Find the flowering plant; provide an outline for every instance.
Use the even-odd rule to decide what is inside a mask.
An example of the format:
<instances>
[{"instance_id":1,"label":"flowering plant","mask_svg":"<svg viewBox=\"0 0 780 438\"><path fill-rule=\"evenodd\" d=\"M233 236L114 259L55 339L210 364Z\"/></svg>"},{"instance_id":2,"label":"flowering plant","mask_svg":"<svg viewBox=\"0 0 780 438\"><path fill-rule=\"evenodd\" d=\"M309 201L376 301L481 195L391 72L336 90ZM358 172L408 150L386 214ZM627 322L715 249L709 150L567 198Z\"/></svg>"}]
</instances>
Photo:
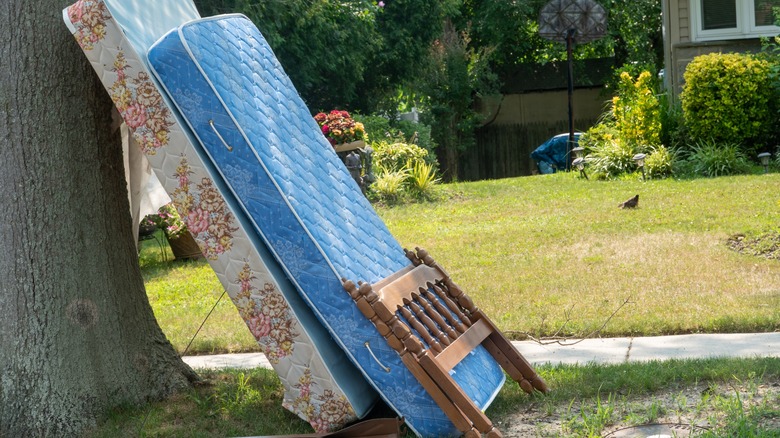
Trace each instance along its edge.
<instances>
[{"instance_id":1,"label":"flowering plant","mask_svg":"<svg viewBox=\"0 0 780 438\"><path fill-rule=\"evenodd\" d=\"M159 208L157 214L150 214L145 217L142 224L162 229L168 238L177 238L188 229L181 219L176 209L171 202Z\"/></svg>"},{"instance_id":2,"label":"flowering plant","mask_svg":"<svg viewBox=\"0 0 780 438\"><path fill-rule=\"evenodd\" d=\"M328 113L320 112L313 117L320 127L321 131L332 145L354 142L358 140L364 140L366 135L364 125L358 122L355 122L347 111L339 110L333 110Z\"/></svg>"}]
</instances>

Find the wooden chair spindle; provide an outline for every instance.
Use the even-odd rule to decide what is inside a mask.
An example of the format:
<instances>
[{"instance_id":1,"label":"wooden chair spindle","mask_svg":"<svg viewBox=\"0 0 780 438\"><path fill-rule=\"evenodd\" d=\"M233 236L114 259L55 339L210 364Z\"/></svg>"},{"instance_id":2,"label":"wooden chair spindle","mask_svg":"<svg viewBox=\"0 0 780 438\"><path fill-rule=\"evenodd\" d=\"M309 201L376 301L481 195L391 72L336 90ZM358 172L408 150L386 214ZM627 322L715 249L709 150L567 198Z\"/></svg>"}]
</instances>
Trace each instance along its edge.
<instances>
[{"instance_id":1,"label":"wooden chair spindle","mask_svg":"<svg viewBox=\"0 0 780 438\"><path fill-rule=\"evenodd\" d=\"M447 329L447 334L454 340L467 330L466 325L457 318L452 315L446 305L441 303L444 300L437 299L437 295L430 290L434 287L429 283L429 289L420 288L427 300L431 302L440 316L441 315L446 319Z\"/></svg>"},{"instance_id":2,"label":"wooden chair spindle","mask_svg":"<svg viewBox=\"0 0 780 438\"><path fill-rule=\"evenodd\" d=\"M442 332L438 325L432 320L424 310L420 303L415 300L404 299L404 304L410 308L421 322L425 325L430 333L442 344L446 347L450 344L450 340L444 332ZM411 296L414 297L416 293Z\"/></svg>"},{"instance_id":3,"label":"wooden chair spindle","mask_svg":"<svg viewBox=\"0 0 780 438\"><path fill-rule=\"evenodd\" d=\"M444 338L445 339L439 339L443 344L448 345L458 338L458 333L452 327L446 319L446 316L441 314L438 309L431 305L431 304L425 296L425 289L420 288L420 294L412 293L412 299L421 305L426 314L435 322Z\"/></svg>"},{"instance_id":4,"label":"wooden chair spindle","mask_svg":"<svg viewBox=\"0 0 780 438\"><path fill-rule=\"evenodd\" d=\"M462 323L466 327L470 327L472 323L471 319L466 315L464 314L462 310L454 300L438 285L431 285L431 288L436 294L455 315ZM462 333L466 332L462 328L456 325L456 329Z\"/></svg>"},{"instance_id":5,"label":"wooden chair spindle","mask_svg":"<svg viewBox=\"0 0 780 438\"><path fill-rule=\"evenodd\" d=\"M403 306L399 305L398 310L412 327L430 348L436 353L440 353L443 349L439 342L430 334L426 328L409 309Z\"/></svg>"}]
</instances>

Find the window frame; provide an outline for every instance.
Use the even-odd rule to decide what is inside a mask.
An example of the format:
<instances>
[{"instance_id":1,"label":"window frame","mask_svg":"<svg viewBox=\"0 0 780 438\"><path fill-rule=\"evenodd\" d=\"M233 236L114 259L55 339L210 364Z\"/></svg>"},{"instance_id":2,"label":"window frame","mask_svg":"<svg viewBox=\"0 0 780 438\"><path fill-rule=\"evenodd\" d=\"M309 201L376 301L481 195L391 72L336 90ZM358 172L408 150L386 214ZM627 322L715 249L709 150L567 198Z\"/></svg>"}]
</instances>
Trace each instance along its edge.
<instances>
[{"instance_id":1,"label":"window frame","mask_svg":"<svg viewBox=\"0 0 780 438\"><path fill-rule=\"evenodd\" d=\"M702 0L689 0L691 24L691 41L698 41L731 40L765 37L772 37L780 34L780 27L772 25L764 26L757 26L755 22L755 0L735 0L737 24L734 28L706 30L702 29L703 25L703 20L701 4Z\"/></svg>"}]
</instances>

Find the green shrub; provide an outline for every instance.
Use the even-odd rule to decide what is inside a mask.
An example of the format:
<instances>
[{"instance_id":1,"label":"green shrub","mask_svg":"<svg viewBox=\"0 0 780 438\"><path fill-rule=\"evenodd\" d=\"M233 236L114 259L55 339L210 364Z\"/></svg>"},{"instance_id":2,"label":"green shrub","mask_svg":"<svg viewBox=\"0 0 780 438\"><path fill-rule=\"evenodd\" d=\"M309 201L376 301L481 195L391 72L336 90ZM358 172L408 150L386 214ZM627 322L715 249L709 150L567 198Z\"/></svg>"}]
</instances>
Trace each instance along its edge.
<instances>
[{"instance_id":1,"label":"green shrub","mask_svg":"<svg viewBox=\"0 0 780 438\"><path fill-rule=\"evenodd\" d=\"M656 179L665 178L671 176L673 171L673 167L676 160L676 154L671 150L662 145L651 149L645 160L645 174L648 179Z\"/></svg>"},{"instance_id":2,"label":"green shrub","mask_svg":"<svg viewBox=\"0 0 780 438\"><path fill-rule=\"evenodd\" d=\"M750 167L749 163L739 144L733 143L726 143L720 144L713 141L708 141L700 140L694 144L688 154L684 164L684 169L689 173L702 176L713 177L745 173L749 171Z\"/></svg>"},{"instance_id":3,"label":"green shrub","mask_svg":"<svg viewBox=\"0 0 780 438\"><path fill-rule=\"evenodd\" d=\"M374 115L366 115L353 114L353 118L363 124L370 143L384 142L389 143L412 143L417 145L429 152L427 159L429 163L435 163L435 155L432 153L435 145L431 137L431 127L423 123L416 123L405 120L392 121L385 117Z\"/></svg>"},{"instance_id":4,"label":"green shrub","mask_svg":"<svg viewBox=\"0 0 780 438\"><path fill-rule=\"evenodd\" d=\"M383 141L372 143L374 151L373 162L375 168L375 172L380 175L386 171L391 172L401 170L405 168L413 168L419 162L427 162L429 157L428 151L414 144L400 143L390 143Z\"/></svg>"},{"instance_id":5,"label":"green shrub","mask_svg":"<svg viewBox=\"0 0 780 438\"><path fill-rule=\"evenodd\" d=\"M587 157L588 166L596 179L608 179L613 178L621 174L634 171L637 168L633 158L635 154L634 148L624 142L619 138L614 138L609 141L605 141L590 146L590 153Z\"/></svg>"},{"instance_id":6,"label":"green shrub","mask_svg":"<svg viewBox=\"0 0 780 438\"><path fill-rule=\"evenodd\" d=\"M620 75L620 80L618 86L618 95L612 98L612 116L622 142L640 152L646 152L650 148L660 145L661 126L660 111L660 104L653 90L655 82L653 76L647 71L643 71L634 81L629 73L624 71Z\"/></svg>"},{"instance_id":7,"label":"green shrub","mask_svg":"<svg viewBox=\"0 0 780 438\"><path fill-rule=\"evenodd\" d=\"M405 183L410 172L409 168L405 168L393 170L380 167L381 172L377 178L376 182L369 187L376 200L390 204L395 204L403 199L405 192Z\"/></svg>"},{"instance_id":8,"label":"green shrub","mask_svg":"<svg viewBox=\"0 0 780 438\"><path fill-rule=\"evenodd\" d=\"M752 55L732 53L726 54L715 53L696 57L688 66L684 75L685 83L681 96L684 119L694 139L711 140L716 143L740 144L743 151L750 155L759 147L769 134L773 119L770 109L773 95L772 87L768 86L770 69L767 61L758 59Z\"/></svg>"},{"instance_id":9,"label":"green shrub","mask_svg":"<svg viewBox=\"0 0 780 438\"><path fill-rule=\"evenodd\" d=\"M612 99L610 111L602 115L602 120L596 125L592 127L580 138L579 143L585 150L589 168L596 179L611 179L636 170L636 164L632 158L638 153L647 153L653 168L651 175L656 178L670 175L675 155L670 153L661 143L662 127L662 110L659 98L654 92L656 81L648 71L642 71L635 81L628 72L622 71L619 76L617 95Z\"/></svg>"},{"instance_id":10,"label":"green shrub","mask_svg":"<svg viewBox=\"0 0 780 438\"><path fill-rule=\"evenodd\" d=\"M408 195L419 200L429 200L435 198L434 186L440 181L436 174L436 168L435 164L428 162L428 151L415 144L378 142L374 144L375 150L373 162L377 180L370 188L375 200L393 204L404 200Z\"/></svg>"},{"instance_id":11,"label":"green shrub","mask_svg":"<svg viewBox=\"0 0 780 438\"><path fill-rule=\"evenodd\" d=\"M354 120L363 123L367 138L367 142L376 142L386 140L391 136L392 129L390 125L390 121L386 118L381 116L353 114Z\"/></svg>"},{"instance_id":12,"label":"green shrub","mask_svg":"<svg viewBox=\"0 0 780 438\"><path fill-rule=\"evenodd\" d=\"M410 168L408 179L408 185L410 190L416 197L426 199L432 199L435 197L434 188L440 181L436 174L436 170L433 165L419 161Z\"/></svg>"}]
</instances>

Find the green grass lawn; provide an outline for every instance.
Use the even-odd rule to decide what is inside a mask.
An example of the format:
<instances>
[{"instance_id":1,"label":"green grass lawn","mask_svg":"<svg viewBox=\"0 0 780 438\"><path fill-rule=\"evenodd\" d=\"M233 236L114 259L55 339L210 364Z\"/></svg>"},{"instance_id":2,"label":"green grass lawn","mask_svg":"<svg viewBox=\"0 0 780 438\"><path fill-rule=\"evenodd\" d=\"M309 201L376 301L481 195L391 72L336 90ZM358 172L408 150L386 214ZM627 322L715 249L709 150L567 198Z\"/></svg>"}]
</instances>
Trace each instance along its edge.
<instances>
[{"instance_id":1,"label":"green grass lawn","mask_svg":"<svg viewBox=\"0 0 780 438\"><path fill-rule=\"evenodd\" d=\"M486 413L507 437L547 436L552 437L600 437L605 431L642 424L670 422L701 425L706 437L778 437L780 428L780 361L773 359L709 359L610 365L547 365L536 368L553 389L550 394L528 396L512 383L506 384ZM309 425L281 407L283 387L272 370L256 369L247 371L230 370L202 373L207 383L168 400L141 407L128 407L113 411L89 437L145 436L164 437L208 437L247 436L312 433Z\"/></svg>"},{"instance_id":2,"label":"green grass lawn","mask_svg":"<svg viewBox=\"0 0 780 438\"><path fill-rule=\"evenodd\" d=\"M647 181L631 180L606 182L581 180L572 173L445 185L441 201L376 209L403 247L423 246L510 337L585 336L607 323L600 332L600 336L639 336L699 332L748 332L780 330L780 261L745 255L730 250L726 242L731 235L755 236L780 230L780 174L738 176L708 179ZM148 295L161 326L179 352L183 352L206 315L222 294L222 288L206 262L164 262L156 241L145 241L140 259ZM192 344L189 353L257 350L256 344L225 295ZM639 209L621 210L617 204L639 193Z\"/></svg>"},{"instance_id":3,"label":"green grass lawn","mask_svg":"<svg viewBox=\"0 0 780 438\"><path fill-rule=\"evenodd\" d=\"M604 328L602 335L650 335L697 332L771 331L780 328L780 262L745 256L727 249L727 238L737 233L754 235L780 229L780 174L687 180L631 181L603 182L581 180L568 173L545 176L459 184L447 188L457 196L446 202L380 209L380 214L403 246L424 246L503 330L519 335L550 336L564 326L563 335L581 336L597 328L625 299L630 301ZM617 204L639 193L639 209L621 211Z\"/></svg>"}]
</instances>

